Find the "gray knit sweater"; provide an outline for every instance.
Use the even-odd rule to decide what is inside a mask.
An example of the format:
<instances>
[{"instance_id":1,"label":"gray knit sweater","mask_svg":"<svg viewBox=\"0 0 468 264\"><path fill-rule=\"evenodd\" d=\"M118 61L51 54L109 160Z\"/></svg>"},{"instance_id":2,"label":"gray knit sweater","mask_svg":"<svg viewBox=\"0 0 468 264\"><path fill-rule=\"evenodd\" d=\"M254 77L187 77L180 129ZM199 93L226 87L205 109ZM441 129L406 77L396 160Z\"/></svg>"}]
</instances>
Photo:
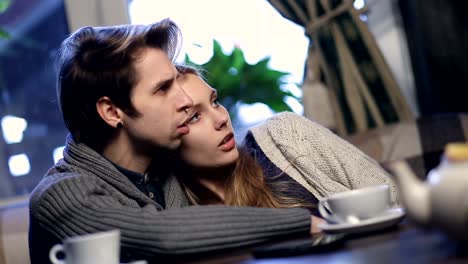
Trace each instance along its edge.
<instances>
[{"instance_id":1,"label":"gray knit sweater","mask_svg":"<svg viewBox=\"0 0 468 264\"><path fill-rule=\"evenodd\" d=\"M317 198L322 199L332 194L370 186L384 184L389 186L392 206L399 206L399 200L396 186L390 175L374 160L361 151L326 128L303 116L290 112L284 112L271 117L260 125L249 129L258 145L272 163L300 184Z\"/></svg>"},{"instance_id":2,"label":"gray knit sweater","mask_svg":"<svg viewBox=\"0 0 468 264\"><path fill-rule=\"evenodd\" d=\"M188 206L178 183L173 177L169 177L164 183L166 209L164 210L135 186L108 161L84 144L77 143L69 136L67 140L63 159L50 169L32 193L30 197L30 255L32 263L48 263L48 252L51 246L67 237L113 229L121 229L122 261L128 261L134 259L152 259L166 255L181 255L193 253L201 253L223 249L229 249L256 244L284 235L299 234L306 235L310 228L310 215L306 209L245 208L220 206Z\"/></svg>"}]
</instances>

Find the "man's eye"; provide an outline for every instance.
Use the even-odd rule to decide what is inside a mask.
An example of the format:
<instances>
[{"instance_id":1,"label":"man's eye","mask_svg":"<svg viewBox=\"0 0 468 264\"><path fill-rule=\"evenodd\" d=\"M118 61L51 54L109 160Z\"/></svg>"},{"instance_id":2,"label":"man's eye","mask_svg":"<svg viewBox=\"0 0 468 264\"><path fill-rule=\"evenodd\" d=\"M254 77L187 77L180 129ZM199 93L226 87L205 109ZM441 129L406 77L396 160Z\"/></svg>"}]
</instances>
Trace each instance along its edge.
<instances>
[{"instance_id":1,"label":"man's eye","mask_svg":"<svg viewBox=\"0 0 468 264\"><path fill-rule=\"evenodd\" d=\"M188 124L190 124L194 123L198 121L200 117L200 114L198 113L196 113L189 119Z\"/></svg>"},{"instance_id":2,"label":"man's eye","mask_svg":"<svg viewBox=\"0 0 468 264\"><path fill-rule=\"evenodd\" d=\"M162 85L159 90L164 91L166 91L170 88L171 84L169 83L165 83L167 84Z\"/></svg>"}]
</instances>

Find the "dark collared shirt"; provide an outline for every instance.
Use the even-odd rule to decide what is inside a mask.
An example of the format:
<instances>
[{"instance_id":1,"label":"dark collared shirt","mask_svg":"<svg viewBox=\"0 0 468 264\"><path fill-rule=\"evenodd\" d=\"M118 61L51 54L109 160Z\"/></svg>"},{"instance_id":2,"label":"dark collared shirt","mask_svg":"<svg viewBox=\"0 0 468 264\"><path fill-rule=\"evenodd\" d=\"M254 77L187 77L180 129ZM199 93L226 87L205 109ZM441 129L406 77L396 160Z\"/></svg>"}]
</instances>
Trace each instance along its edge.
<instances>
[{"instance_id":1,"label":"dark collared shirt","mask_svg":"<svg viewBox=\"0 0 468 264\"><path fill-rule=\"evenodd\" d=\"M163 208L165 208L165 204L163 190L161 185L157 178L150 178L147 174L143 174L126 169L114 163L112 164L123 174L142 192L152 199L157 203Z\"/></svg>"}]
</instances>

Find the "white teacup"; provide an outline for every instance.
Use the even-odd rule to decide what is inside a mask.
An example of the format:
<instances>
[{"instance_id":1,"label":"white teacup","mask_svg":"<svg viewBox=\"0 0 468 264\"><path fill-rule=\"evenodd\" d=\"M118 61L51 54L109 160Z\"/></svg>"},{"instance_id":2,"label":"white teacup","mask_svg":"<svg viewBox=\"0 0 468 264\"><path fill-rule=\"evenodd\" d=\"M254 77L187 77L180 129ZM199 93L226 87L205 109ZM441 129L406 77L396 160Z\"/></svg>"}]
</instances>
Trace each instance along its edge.
<instances>
[{"instance_id":1,"label":"white teacup","mask_svg":"<svg viewBox=\"0 0 468 264\"><path fill-rule=\"evenodd\" d=\"M358 223L359 221L369 219L375 217L389 209L390 205L390 193L388 185L377 185L334 194L327 197L319 202L318 208L321 215L324 218L329 222L336 223ZM331 213L329 213L325 207L326 203Z\"/></svg>"},{"instance_id":2,"label":"white teacup","mask_svg":"<svg viewBox=\"0 0 468 264\"><path fill-rule=\"evenodd\" d=\"M120 264L120 230L112 230L110 231L100 232L81 236L71 237L64 240L62 244L57 244L52 247L49 253L50 261L54 264L88 264L92 263L107 264ZM56 255L62 251L65 255L65 259L58 259Z\"/></svg>"}]
</instances>

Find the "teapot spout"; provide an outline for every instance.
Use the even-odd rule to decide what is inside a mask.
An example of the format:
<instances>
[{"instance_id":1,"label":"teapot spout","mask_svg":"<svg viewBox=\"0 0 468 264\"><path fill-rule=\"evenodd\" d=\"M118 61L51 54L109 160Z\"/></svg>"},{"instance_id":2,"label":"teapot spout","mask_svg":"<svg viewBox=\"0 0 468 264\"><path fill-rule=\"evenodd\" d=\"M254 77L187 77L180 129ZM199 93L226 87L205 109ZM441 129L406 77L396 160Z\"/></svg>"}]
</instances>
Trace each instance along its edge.
<instances>
[{"instance_id":1,"label":"teapot spout","mask_svg":"<svg viewBox=\"0 0 468 264\"><path fill-rule=\"evenodd\" d=\"M395 178L397 189L399 193L399 197L410 219L419 224L426 226L429 224L431 211L430 208L430 189L428 185L420 180L414 173L405 161L394 161L385 166L391 171Z\"/></svg>"}]
</instances>

